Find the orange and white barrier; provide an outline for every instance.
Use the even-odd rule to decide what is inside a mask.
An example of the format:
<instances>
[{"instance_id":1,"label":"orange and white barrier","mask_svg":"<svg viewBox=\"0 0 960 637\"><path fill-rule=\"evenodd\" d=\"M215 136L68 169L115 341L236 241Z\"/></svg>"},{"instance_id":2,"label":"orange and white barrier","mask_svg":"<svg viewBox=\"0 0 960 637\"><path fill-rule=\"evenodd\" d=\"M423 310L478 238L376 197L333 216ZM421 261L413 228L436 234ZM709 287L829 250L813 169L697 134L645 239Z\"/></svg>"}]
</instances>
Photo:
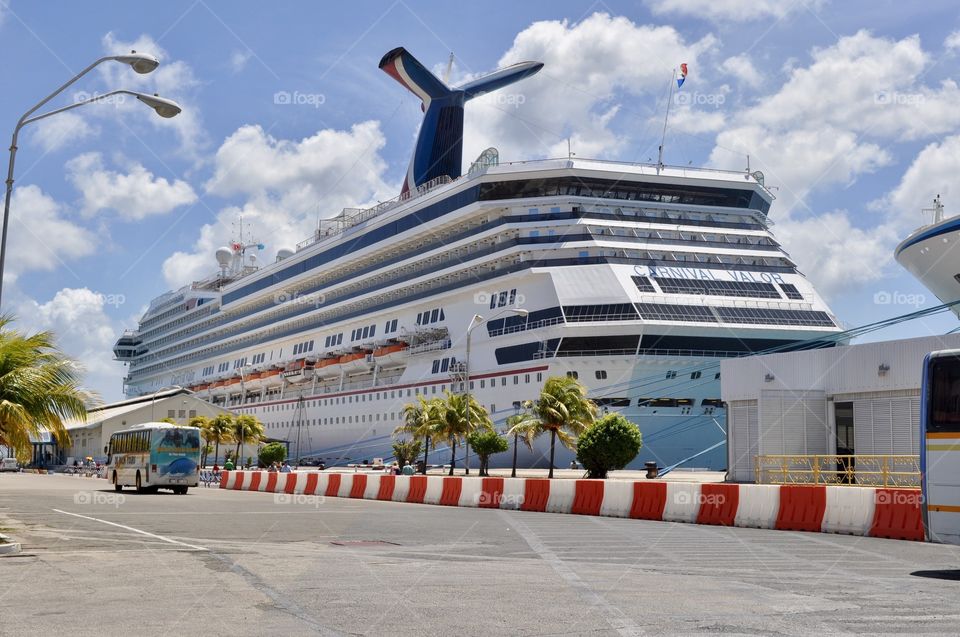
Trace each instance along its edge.
<instances>
[{"instance_id":1,"label":"orange and white barrier","mask_svg":"<svg viewBox=\"0 0 960 637\"><path fill-rule=\"evenodd\" d=\"M767 485L642 481L444 476L397 476L389 474L319 472L281 474L259 471L223 471L220 489L240 490L439 505L619 517L659 521L801 531L837 533L922 541L924 536L920 510L920 491L915 489L890 489L850 486Z\"/></svg>"}]
</instances>

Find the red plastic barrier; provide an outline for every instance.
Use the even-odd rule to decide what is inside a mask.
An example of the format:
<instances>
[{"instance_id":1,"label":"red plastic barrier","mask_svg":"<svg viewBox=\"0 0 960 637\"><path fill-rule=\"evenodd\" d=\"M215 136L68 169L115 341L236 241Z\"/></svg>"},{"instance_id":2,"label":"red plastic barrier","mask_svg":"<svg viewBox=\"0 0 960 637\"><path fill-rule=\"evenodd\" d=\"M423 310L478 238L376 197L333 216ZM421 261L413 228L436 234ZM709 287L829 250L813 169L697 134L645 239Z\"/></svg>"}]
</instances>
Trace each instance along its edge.
<instances>
[{"instance_id":1,"label":"red plastic barrier","mask_svg":"<svg viewBox=\"0 0 960 637\"><path fill-rule=\"evenodd\" d=\"M599 515L603 501L604 493L604 485L602 480L576 480L574 498L572 504L571 513L585 515Z\"/></svg>"},{"instance_id":2,"label":"red plastic barrier","mask_svg":"<svg viewBox=\"0 0 960 637\"><path fill-rule=\"evenodd\" d=\"M798 485L780 485L780 503L775 528L779 530L789 530L815 532L820 532L826 508L826 486Z\"/></svg>"},{"instance_id":3,"label":"red plastic barrier","mask_svg":"<svg viewBox=\"0 0 960 637\"><path fill-rule=\"evenodd\" d=\"M307 474L305 486L304 490L304 494L309 495L314 495L319 483L319 473L310 473Z\"/></svg>"},{"instance_id":4,"label":"red plastic barrier","mask_svg":"<svg viewBox=\"0 0 960 637\"><path fill-rule=\"evenodd\" d=\"M521 506L521 510L526 511L530 511L545 512L550 492L550 483L549 479L525 479L525 485L524 500Z\"/></svg>"},{"instance_id":5,"label":"red plastic barrier","mask_svg":"<svg viewBox=\"0 0 960 637\"><path fill-rule=\"evenodd\" d=\"M221 472L221 477L220 481L219 488L225 489L230 476L231 472L225 470Z\"/></svg>"},{"instance_id":6,"label":"red plastic barrier","mask_svg":"<svg viewBox=\"0 0 960 637\"><path fill-rule=\"evenodd\" d=\"M265 488L265 492L276 492L277 483L278 479L278 473L274 472L270 472L267 476L267 482Z\"/></svg>"},{"instance_id":7,"label":"red plastic barrier","mask_svg":"<svg viewBox=\"0 0 960 637\"><path fill-rule=\"evenodd\" d=\"M484 508L499 508L504 486L504 478L487 477L482 480L481 494L477 507Z\"/></svg>"},{"instance_id":8,"label":"red plastic barrier","mask_svg":"<svg viewBox=\"0 0 960 637\"><path fill-rule=\"evenodd\" d=\"M377 499L388 501L392 500L395 485L396 477L395 475L384 475L380 477L379 489Z\"/></svg>"},{"instance_id":9,"label":"red plastic barrier","mask_svg":"<svg viewBox=\"0 0 960 637\"><path fill-rule=\"evenodd\" d=\"M298 480L299 479L299 475L295 473L287 473L286 476L286 480L284 488L284 493L289 494L293 494Z\"/></svg>"},{"instance_id":10,"label":"red plastic barrier","mask_svg":"<svg viewBox=\"0 0 960 637\"><path fill-rule=\"evenodd\" d=\"M458 477L443 477L442 489L439 504L443 506L458 506L462 488L462 478Z\"/></svg>"},{"instance_id":11,"label":"red plastic barrier","mask_svg":"<svg viewBox=\"0 0 960 637\"><path fill-rule=\"evenodd\" d=\"M427 487L427 476L410 476L409 489L406 501L409 503L423 503L423 501Z\"/></svg>"},{"instance_id":12,"label":"red plastic barrier","mask_svg":"<svg viewBox=\"0 0 960 637\"><path fill-rule=\"evenodd\" d=\"M890 489L878 488L876 492L876 497L874 516L869 535L875 537L920 541L924 540L924 531L921 510L921 491L917 489Z\"/></svg>"},{"instance_id":13,"label":"red plastic barrier","mask_svg":"<svg viewBox=\"0 0 960 637\"><path fill-rule=\"evenodd\" d=\"M329 473L327 488L324 495L327 497L337 497L341 481L341 474L337 473Z\"/></svg>"},{"instance_id":14,"label":"red plastic barrier","mask_svg":"<svg viewBox=\"0 0 960 637\"><path fill-rule=\"evenodd\" d=\"M367 483L367 475L363 474L354 474L349 498L361 499L363 498Z\"/></svg>"},{"instance_id":15,"label":"red plastic barrier","mask_svg":"<svg viewBox=\"0 0 960 637\"><path fill-rule=\"evenodd\" d=\"M739 485L733 484L719 484L703 483L701 487L701 502L697 520L698 524L733 526L739 505Z\"/></svg>"},{"instance_id":16,"label":"red plastic barrier","mask_svg":"<svg viewBox=\"0 0 960 637\"><path fill-rule=\"evenodd\" d=\"M253 491L257 491L259 487L262 477L262 472L258 471L251 474L251 479L249 487L245 490Z\"/></svg>"},{"instance_id":17,"label":"red plastic barrier","mask_svg":"<svg viewBox=\"0 0 960 637\"><path fill-rule=\"evenodd\" d=\"M244 471L239 471L239 469L236 473L236 478L233 487L234 490L240 490L243 484L244 480Z\"/></svg>"},{"instance_id":18,"label":"red plastic barrier","mask_svg":"<svg viewBox=\"0 0 960 637\"><path fill-rule=\"evenodd\" d=\"M661 521L666 503L667 486L665 482L634 482L633 500L629 518Z\"/></svg>"}]
</instances>

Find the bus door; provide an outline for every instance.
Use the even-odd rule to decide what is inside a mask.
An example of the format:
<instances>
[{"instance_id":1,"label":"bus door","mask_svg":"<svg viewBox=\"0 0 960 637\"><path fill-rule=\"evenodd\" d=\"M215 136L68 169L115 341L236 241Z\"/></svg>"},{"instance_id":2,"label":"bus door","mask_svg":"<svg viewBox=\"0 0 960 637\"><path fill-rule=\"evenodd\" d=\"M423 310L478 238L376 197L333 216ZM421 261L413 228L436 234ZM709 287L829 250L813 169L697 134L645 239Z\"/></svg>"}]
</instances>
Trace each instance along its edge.
<instances>
[{"instance_id":1,"label":"bus door","mask_svg":"<svg viewBox=\"0 0 960 637\"><path fill-rule=\"evenodd\" d=\"M955 544L960 544L960 350L929 353L923 371L921 421L921 443L920 447L923 500L923 518L928 541Z\"/></svg>"}]
</instances>

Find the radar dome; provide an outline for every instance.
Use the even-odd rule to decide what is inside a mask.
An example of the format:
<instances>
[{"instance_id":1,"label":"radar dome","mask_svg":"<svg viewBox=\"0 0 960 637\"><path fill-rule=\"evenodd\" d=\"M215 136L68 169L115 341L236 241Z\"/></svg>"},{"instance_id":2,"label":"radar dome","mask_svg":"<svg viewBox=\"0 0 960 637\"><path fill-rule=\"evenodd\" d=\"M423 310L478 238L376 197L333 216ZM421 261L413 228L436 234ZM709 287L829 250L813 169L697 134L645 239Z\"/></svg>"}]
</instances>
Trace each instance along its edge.
<instances>
[{"instance_id":1,"label":"radar dome","mask_svg":"<svg viewBox=\"0 0 960 637\"><path fill-rule=\"evenodd\" d=\"M215 254L218 264L223 268L228 267L233 257L233 252L231 248L225 246L217 249Z\"/></svg>"},{"instance_id":2,"label":"radar dome","mask_svg":"<svg viewBox=\"0 0 960 637\"><path fill-rule=\"evenodd\" d=\"M293 250L289 248L280 248L277 253L277 261L279 261L288 258L294 254Z\"/></svg>"}]
</instances>

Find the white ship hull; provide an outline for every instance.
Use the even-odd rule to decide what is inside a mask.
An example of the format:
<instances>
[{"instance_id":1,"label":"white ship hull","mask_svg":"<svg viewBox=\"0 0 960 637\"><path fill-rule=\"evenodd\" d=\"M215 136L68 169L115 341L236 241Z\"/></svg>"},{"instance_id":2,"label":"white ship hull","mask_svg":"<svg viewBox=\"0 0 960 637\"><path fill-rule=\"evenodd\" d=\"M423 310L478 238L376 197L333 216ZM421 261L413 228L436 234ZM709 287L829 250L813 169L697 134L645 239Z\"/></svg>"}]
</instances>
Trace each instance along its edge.
<instances>
[{"instance_id":1,"label":"white ship hull","mask_svg":"<svg viewBox=\"0 0 960 637\"><path fill-rule=\"evenodd\" d=\"M896 260L926 287L943 303L954 303L960 300L960 217L953 217L932 225L921 228L905 239L895 251ZM952 307L953 313L960 313L960 304Z\"/></svg>"}]
</instances>

